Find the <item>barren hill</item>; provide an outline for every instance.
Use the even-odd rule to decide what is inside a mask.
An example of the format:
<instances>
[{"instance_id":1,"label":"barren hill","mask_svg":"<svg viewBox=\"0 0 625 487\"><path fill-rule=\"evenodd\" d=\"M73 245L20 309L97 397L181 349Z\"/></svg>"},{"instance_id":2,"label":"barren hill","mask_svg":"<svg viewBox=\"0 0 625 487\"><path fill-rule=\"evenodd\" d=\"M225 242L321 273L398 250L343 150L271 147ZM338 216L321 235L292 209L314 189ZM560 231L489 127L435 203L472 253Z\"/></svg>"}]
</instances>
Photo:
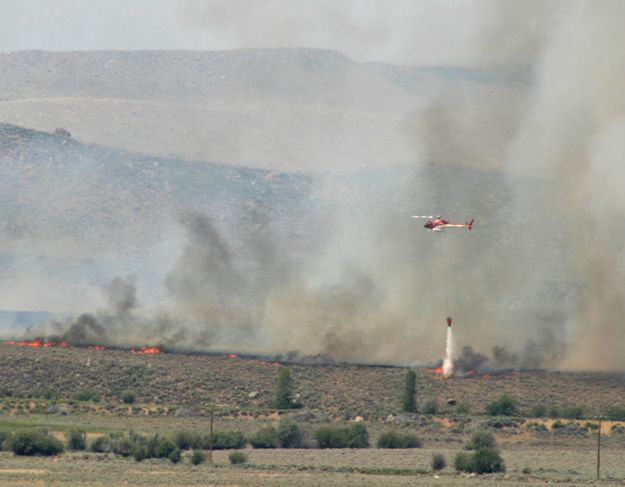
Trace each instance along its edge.
<instances>
[{"instance_id":1,"label":"barren hill","mask_svg":"<svg viewBox=\"0 0 625 487\"><path fill-rule=\"evenodd\" d=\"M495 98L499 106L505 93L515 100L525 89L525 80L521 75L466 68L412 68L358 63L337 52L308 49L268 49L209 52L175 51L115 51L54 53L39 51L0 53L0 121L50 131L60 125L81 140L159 156L171 156L285 170L352 170L363 165L411 164L422 150L417 142L421 130L419 118L428 96L462 90L483 107Z\"/></svg>"}]
</instances>

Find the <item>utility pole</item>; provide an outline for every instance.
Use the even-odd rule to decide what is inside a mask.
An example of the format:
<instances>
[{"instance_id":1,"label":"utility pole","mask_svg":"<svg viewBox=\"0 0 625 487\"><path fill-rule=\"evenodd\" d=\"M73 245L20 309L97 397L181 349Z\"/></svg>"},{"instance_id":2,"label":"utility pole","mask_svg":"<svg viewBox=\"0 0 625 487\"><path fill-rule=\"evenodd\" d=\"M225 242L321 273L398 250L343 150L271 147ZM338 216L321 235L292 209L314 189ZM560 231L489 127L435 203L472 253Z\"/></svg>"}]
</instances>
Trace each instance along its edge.
<instances>
[{"instance_id":1,"label":"utility pole","mask_svg":"<svg viewBox=\"0 0 625 487\"><path fill-rule=\"evenodd\" d=\"M211 407L210 414L210 420L209 441L209 461L212 465L213 461L213 417L214 413L212 408Z\"/></svg>"},{"instance_id":2,"label":"utility pole","mask_svg":"<svg viewBox=\"0 0 625 487\"><path fill-rule=\"evenodd\" d=\"M599 480L600 478L600 464L601 442L601 435L602 419L600 416L599 419L598 434L597 449L597 453L596 474L596 479Z\"/></svg>"}]
</instances>

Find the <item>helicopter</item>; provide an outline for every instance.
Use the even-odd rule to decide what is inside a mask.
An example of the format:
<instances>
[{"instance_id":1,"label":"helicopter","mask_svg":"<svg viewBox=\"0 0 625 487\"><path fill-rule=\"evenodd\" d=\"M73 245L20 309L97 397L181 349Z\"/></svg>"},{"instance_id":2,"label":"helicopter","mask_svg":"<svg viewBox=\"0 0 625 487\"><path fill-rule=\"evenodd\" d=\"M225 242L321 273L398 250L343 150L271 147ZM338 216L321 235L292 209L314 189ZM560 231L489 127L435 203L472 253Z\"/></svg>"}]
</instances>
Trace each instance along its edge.
<instances>
[{"instance_id":1,"label":"helicopter","mask_svg":"<svg viewBox=\"0 0 625 487\"><path fill-rule=\"evenodd\" d=\"M428 219L424 226L428 231L433 231L438 232L443 230L447 228L466 228L470 231L472 228L475 219L471 219L471 221L466 223L452 223L448 220L444 219L440 216L421 216L413 215L412 218L421 219Z\"/></svg>"}]
</instances>

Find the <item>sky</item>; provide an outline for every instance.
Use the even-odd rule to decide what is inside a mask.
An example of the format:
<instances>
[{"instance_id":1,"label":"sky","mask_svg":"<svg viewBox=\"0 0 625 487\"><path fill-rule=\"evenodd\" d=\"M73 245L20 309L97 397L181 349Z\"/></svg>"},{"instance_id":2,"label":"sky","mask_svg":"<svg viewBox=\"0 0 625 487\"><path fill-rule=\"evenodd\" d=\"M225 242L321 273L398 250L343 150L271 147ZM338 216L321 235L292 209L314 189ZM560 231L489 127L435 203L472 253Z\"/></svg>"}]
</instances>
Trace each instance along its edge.
<instances>
[{"instance_id":1,"label":"sky","mask_svg":"<svg viewBox=\"0 0 625 487\"><path fill-rule=\"evenodd\" d=\"M475 62L480 40L478 36L479 10L493 2L489 0L320 0L309 1L275 0L57 0L0 0L0 48L2 52L35 49L55 51L90 50L134 50L157 49L216 50L252 47L308 47L338 50L359 61L380 61L401 64L423 65L440 64L471 64Z\"/></svg>"}]
</instances>

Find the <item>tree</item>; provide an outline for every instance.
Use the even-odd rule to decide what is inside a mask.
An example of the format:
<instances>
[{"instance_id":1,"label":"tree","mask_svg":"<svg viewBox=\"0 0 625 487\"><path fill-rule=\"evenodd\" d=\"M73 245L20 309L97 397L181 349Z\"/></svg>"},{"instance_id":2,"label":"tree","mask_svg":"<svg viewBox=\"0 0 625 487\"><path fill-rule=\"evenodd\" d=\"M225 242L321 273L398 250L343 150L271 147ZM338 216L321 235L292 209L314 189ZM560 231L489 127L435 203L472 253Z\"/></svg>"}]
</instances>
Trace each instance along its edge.
<instances>
[{"instance_id":1,"label":"tree","mask_svg":"<svg viewBox=\"0 0 625 487\"><path fill-rule=\"evenodd\" d=\"M290 370L287 368L282 368L279 373L275 394L274 406L278 409L288 409L294 407L293 394L293 385Z\"/></svg>"},{"instance_id":2,"label":"tree","mask_svg":"<svg viewBox=\"0 0 625 487\"><path fill-rule=\"evenodd\" d=\"M402 397L402 411L407 412L417 412L416 399L416 376L415 372L410 369L406 371L404 389Z\"/></svg>"}]
</instances>

